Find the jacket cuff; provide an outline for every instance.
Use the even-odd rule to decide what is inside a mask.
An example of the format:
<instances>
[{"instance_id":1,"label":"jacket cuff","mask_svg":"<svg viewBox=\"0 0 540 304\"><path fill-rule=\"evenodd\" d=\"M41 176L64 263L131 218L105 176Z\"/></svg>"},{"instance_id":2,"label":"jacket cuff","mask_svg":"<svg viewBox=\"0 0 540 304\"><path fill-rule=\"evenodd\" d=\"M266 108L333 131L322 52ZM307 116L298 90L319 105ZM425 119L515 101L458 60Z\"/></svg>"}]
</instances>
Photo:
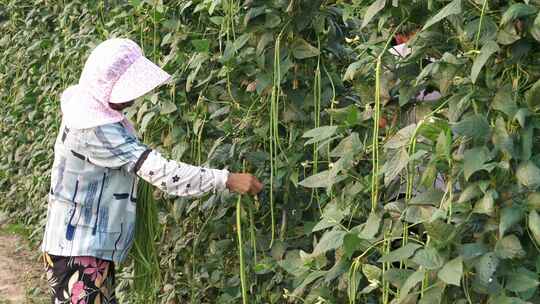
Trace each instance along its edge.
<instances>
[{"instance_id":1,"label":"jacket cuff","mask_svg":"<svg viewBox=\"0 0 540 304\"><path fill-rule=\"evenodd\" d=\"M227 190L226 184L228 179L229 173L229 171L225 169L221 170L216 170L214 171L215 175L214 177L215 179L215 189L218 191L223 191Z\"/></svg>"}]
</instances>

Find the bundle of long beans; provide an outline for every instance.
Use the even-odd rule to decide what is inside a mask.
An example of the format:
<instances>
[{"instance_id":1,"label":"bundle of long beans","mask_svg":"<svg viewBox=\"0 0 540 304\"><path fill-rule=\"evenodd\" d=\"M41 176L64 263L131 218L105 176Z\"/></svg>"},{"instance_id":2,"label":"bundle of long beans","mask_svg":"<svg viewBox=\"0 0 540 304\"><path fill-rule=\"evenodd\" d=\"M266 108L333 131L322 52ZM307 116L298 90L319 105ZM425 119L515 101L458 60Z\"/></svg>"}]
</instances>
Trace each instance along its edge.
<instances>
[{"instance_id":1,"label":"bundle of long beans","mask_svg":"<svg viewBox=\"0 0 540 304\"><path fill-rule=\"evenodd\" d=\"M153 300L159 289L161 279L158 256L155 244L158 235L159 227L157 206L152 191L152 186L146 182L141 180L138 187L137 212L134 247L132 253L134 260L134 289L138 302Z\"/></svg>"}]
</instances>

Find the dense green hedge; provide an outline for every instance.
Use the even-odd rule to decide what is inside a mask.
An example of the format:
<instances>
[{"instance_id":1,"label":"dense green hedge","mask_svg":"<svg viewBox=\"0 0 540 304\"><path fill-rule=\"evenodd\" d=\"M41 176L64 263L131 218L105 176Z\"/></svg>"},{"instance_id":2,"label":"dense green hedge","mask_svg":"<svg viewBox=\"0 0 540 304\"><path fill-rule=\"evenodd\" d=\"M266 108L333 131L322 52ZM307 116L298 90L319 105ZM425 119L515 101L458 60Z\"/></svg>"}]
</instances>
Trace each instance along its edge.
<instances>
[{"instance_id":1,"label":"dense green hedge","mask_svg":"<svg viewBox=\"0 0 540 304\"><path fill-rule=\"evenodd\" d=\"M268 188L256 199L242 198L241 223L250 303L539 303L540 192L539 123L540 87L540 22L539 1L468 0L354 1L285 0L105 1L1 1L0 9L0 99L3 107L0 117L0 208L11 212L13 217L35 229L34 239L39 240L45 212L53 143L59 120L59 93L77 80L89 50L106 37L129 37L142 45L147 56L158 62L174 76L174 83L139 100L129 113L145 141L173 159L238 171L245 167L262 178ZM229 195L191 199L169 198L157 192L161 230L157 242L163 284L152 303L239 303L242 296L237 242L235 196ZM389 54L396 34L416 33L409 42L413 54L403 59ZM120 297L127 301L133 260L121 272ZM415 96L423 89L440 91L443 97L435 102L417 102Z\"/></svg>"}]
</instances>

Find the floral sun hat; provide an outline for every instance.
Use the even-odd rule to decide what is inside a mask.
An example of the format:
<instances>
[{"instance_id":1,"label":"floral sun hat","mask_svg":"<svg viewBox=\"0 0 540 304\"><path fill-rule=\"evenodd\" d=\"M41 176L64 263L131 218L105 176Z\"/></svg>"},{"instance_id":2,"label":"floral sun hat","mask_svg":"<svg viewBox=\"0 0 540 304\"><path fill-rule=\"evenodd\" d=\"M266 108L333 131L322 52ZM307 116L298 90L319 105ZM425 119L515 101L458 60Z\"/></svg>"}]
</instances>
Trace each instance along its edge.
<instances>
[{"instance_id":1,"label":"floral sun hat","mask_svg":"<svg viewBox=\"0 0 540 304\"><path fill-rule=\"evenodd\" d=\"M61 106L64 122L70 128L80 129L89 128L105 124L119 122L125 119L124 114L109 107L109 103L122 103L131 101L147 93L169 80L171 76L144 56L142 50L136 43L128 39L114 38L105 41L98 45L92 52L86 62L78 84L66 89L61 96Z\"/></svg>"}]
</instances>

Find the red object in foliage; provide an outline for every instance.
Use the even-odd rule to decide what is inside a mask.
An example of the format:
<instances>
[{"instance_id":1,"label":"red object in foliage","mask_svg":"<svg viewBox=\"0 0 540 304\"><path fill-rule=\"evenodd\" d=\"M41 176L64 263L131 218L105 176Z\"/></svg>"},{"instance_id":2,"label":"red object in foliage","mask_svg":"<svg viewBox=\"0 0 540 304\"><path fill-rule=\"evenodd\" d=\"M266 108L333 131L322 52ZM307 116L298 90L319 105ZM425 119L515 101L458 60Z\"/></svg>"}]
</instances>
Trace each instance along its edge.
<instances>
[{"instance_id":1,"label":"red object in foliage","mask_svg":"<svg viewBox=\"0 0 540 304\"><path fill-rule=\"evenodd\" d=\"M406 43L415 35L415 32L412 32L408 33L396 34L395 38L396 42L397 45L401 44Z\"/></svg>"}]
</instances>

